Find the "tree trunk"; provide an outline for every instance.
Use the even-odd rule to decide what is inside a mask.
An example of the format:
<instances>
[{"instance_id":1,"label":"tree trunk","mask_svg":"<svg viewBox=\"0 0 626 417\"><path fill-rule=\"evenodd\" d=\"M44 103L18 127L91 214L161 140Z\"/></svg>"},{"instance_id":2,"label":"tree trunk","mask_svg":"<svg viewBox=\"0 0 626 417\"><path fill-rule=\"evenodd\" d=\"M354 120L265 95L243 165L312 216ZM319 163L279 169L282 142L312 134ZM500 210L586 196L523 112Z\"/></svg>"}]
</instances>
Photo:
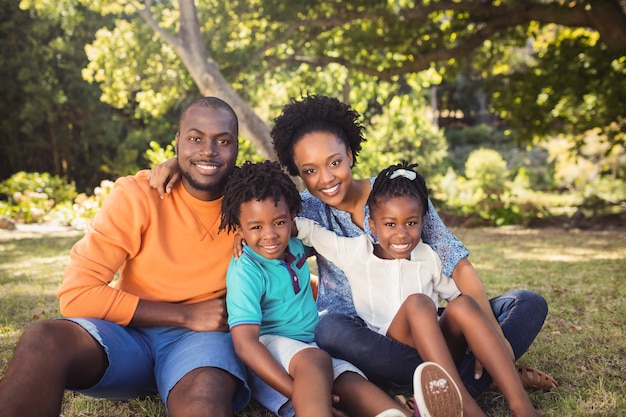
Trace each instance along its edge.
<instances>
[{"instance_id":1,"label":"tree trunk","mask_svg":"<svg viewBox=\"0 0 626 417\"><path fill-rule=\"evenodd\" d=\"M168 37L159 32L165 40L174 48L193 78L201 93L206 96L215 96L222 99L232 106L239 118L239 127L241 136L251 141L262 155L267 159L276 160L276 155L273 149L269 127L241 97L231 86L229 82L222 76L218 64L209 56L204 43L197 18L196 8L193 0L179 0L180 14L180 30L177 38Z\"/></svg>"},{"instance_id":2,"label":"tree trunk","mask_svg":"<svg viewBox=\"0 0 626 417\"><path fill-rule=\"evenodd\" d=\"M623 51L626 47L626 15L624 10L617 0L612 2L601 3L594 6L587 12L589 19L592 23L594 28L598 31L603 42L610 48Z\"/></svg>"}]
</instances>

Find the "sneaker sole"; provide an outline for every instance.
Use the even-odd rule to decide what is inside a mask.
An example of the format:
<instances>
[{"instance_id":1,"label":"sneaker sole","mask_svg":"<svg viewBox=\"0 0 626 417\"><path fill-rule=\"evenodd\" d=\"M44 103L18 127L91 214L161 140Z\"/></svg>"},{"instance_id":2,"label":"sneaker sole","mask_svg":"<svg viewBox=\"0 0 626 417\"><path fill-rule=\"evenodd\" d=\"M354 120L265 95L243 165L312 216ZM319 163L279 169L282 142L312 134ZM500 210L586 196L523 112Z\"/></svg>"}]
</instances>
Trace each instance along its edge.
<instances>
[{"instance_id":1,"label":"sneaker sole","mask_svg":"<svg viewBox=\"0 0 626 417\"><path fill-rule=\"evenodd\" d=\"M424 362L415 370L414 377L414 396L417 408L422 417L462 417L463 413L461 395L457 386L448 373L438 364L431 362Z\"/></svg>"}]
</instances>

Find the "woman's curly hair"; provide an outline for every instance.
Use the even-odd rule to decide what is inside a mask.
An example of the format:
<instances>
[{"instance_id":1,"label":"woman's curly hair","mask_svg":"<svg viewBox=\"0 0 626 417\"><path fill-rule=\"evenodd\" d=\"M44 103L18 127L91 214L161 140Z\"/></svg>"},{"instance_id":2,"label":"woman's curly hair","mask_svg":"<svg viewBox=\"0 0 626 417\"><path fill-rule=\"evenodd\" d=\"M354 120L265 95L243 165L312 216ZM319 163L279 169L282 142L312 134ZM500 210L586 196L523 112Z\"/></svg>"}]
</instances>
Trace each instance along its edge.
<instances>
[{"instance_id":1,"label":"woman's curly hair","mask_svg":"<svg viewBox=\"0 0 626 417\"><path fill-rule=\"evenodd\" d=\"M299 172L294 162L293 151L294 144L305 135L312 132L327 132L337 136L352 152L355 164L363 141L363 126L360 120L361 116L349 106L332 97L315 95L309 95L299 101L294 99L288 104L284 106L281 113L274 121L274 126L270 133L273 140L273 147L282 166L293 176L298 176Z\"/></svg>"},{"instance_id":2,"label":"woman's curly hair","mask_svg":"<svg viewBox=\"0 0 626 417\"><path fill-rule=\"evenodd\" d=\"M280 200L284 199L291 213L296 213L300 211L302 202L297 187L288 175L283 171L278 163L269 161L254 163L247 161L240 167L236 168L227 181L224 196L222 201L220 231L225 229L229 232L235 231L240 224L241 205L252 200L261 201L271 197L277 205Z\"/></svg>"},{"instance_id":3,"label":"woman's curly hair","mask_svg":"<svg viewBox=\"0 0 626 417\"><path fill-rule=\"evenodd\" d=\"M371 211L375 209L381 202L397 197L409 197L417 199L422 209L422 216L426 215L428 208L428 191L425 180L415 169L419 165L416 163L410 164L406 161L402 161L401 163L390 166L379 173L372 187L367 203Z\"/></svg>"}]
</instances>

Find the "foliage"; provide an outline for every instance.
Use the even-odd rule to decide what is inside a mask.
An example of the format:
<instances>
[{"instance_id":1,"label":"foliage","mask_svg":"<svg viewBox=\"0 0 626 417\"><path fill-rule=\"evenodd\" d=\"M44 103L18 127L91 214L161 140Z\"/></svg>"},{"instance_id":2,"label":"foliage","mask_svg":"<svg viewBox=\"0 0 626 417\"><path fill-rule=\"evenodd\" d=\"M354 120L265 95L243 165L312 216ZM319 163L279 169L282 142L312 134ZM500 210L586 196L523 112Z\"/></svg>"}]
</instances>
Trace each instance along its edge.
<instances>
[{"instance_id":1,"label":"foliage","mask_svg":"<svg viewBox=\"0 0 626 417\"><path fill-rule=\"evenodd\" d=\"M52 175L48 173L26 172L18 172L6 180L0 183L0 195L4 194L11 201L17 193L33 192L45 194L49 198L56 202L73 199L76 195L76 189L73 182L69 183L65 180L56 175Z\"/></svg>"},{"instance_id":2,"label":"foliage","mask_svg":"<svg viewBox=\"0 0 626 417\"><path fill-rule=\"evenodd\" d=\"M509 173L507 169L506 162L496 150L482 148L474 151L469 156L465 165L465 174L468 180L475 182L480 189L486 194L499 193L503 191L505 181Z\"/></svg>"},{"instance_id":3,"label":"foliage","mask_svg":"<svg viewBox=\"0 0 626 417\"><path fill-rule=\"evenodd\" d=\"M603 44L598 32L587 28L567 28L554 25L542 26L532 23L528 28L527 36L530 41L526 48L508 49L517 52L508 55L487 79L488 90L493 93L492 110L503 117L516 131L518 140L527 142L553 134L568 132L571 142L579 147L584 143L586 132L593 129L600 129L602 135L608 138L612 147L625 145L626 131L626 47L616 51ZM484 50L494 60L493 51Z\"/></svg>"},{"instance_id":4,"label":"foliage","mask_svg":"<svg viewBox=\"0 0 626 417\"><path fill-rule=\"evenodd\" d=\"M175 156L175 152L174 148L175 144L174 140L163 149L156 141L150 141L150 147L145 153L145 158L148 160L151 167L163 162Z\"/></svg>"},{"instance_id":5,"label":"foliage","mask_svg":"<svg viewBox=\"0 0 626 417\"><path fill-rule=\"evenodd\" d=\"M93 217L102 204L103 200L110 192L113 186L113 181L103 180L90 196L84 193L78 194L73 183L68 183L62 178L46 173L32 173L20 172L15 174L10 178L0 183L0 195L6 196L6 201L0 201L0 215L12 218L18 222L25 223L53 222L63 225L71 225L77 228L83 228L86 222Z\"/></svg>"},{"instance_id":6,"label":"foliage","mask_svg":"<svg viewBox=\"0 0 626 417\"><path fill-rule=\"evenodd\" d=\"M18 172L0 183L0 195L4 195L6 202L2 202L0 209L3 215L25 223L37 223L45 220L45 216L52 210L57 203L73 199L77 194L74 183L68 183L58 176L47 173L36 173Z\"/></svg>"},{"instance_id":7,"label":"foliage","mask_svg":"<svg viewBox=\"0 0 626 417\"><path fill-rule=\"evenodd\" d=\"M0 29L7 35L0 75L19 82L0 87L10 106L0 107L5 116L0 138L6 138L7 166L28 165L73 179L81 191L105 179L127 174L146 166L151 140L166 148L171 141L178 113L193 97L204 93L209 79L216 92L223 95L231 89L268 125L286 101L305 93L329 94L351 103L363 115L369 136L356 174L367 176L402 156L419 161L428 176L443 173L451 161L442 155L444 147L425 110L435 86L440 90L455 85L447 99L454 98L455 108L479 121L488 103L485 93L492 93L491 110L512 123L513 131L477 124L462 135L465 144L494 147L510 162L511 174L547 188L551 187L550 168L542 170L514 157L524 158L527 152L508 155L499 147L515 140L524 141L565 129L573 133L564 136L580 148L594 128L608 141L607 153L623 142L624 87L624 7L616 0L586 5L581 2L474 1L373 3L360 1L287 3L270 0L247 2L192 1L148 2L65 0L23 0L18 9L10 3L7 24ZM255 150L253 134L244 134L241 147L244 158L262 158L265 153ZM470 149L451 144L452 157L463 162ZM619 159L613 175L603 169L599 175L623 178L624 165ZM186 26L197 17L199 38ZM410 135L414 128L420 137L419 151ZM103 106L95 96L114 107ZM250 122L242 115L242 126Z\"/></svg>"},{"instance_id":8,"label":"foliage","mask_svg":"<svg viewBox=\"0 0 626 417\"><path fill-rule=\"evenodd\" d=\"M87 223L96 213L100 209L105 198L109 195L113 188L115 182L108 180L103 180L98 187L95 187L93 195L88 195L84 193L79 194L71 203L67 201L60 205L56 206L50 216L60 224L72 226L77 229L84 229Z\"/></svg>"},{"instance_id":9,"label":"foliage","mask_svg":"<svg viewBox=\"0 0 626 417\"><path fill-rule=\"evenodd\" d=\"M448 82L465 83L459 73L468 68L467 94L485 94L470 81L477 76L483 80L493 76L502 78L491 85L497 101L500 93L507 93L513 70L520 68L517 51L522 50L529 36L541 40L544 32L553 27L563 31L565 40L575 39L582 31L591 35L594 43L615 59L584 61L589 71L568 71L578 61L564 59L562 67L571 75L570 86L579 85L582 94L595 94L597 88L587 82L590 72L602 73L606 61L617 67L614 78L619 81L620 51L626 44L623 23L626 19L622 5L616 0L589 7L581 2L529 2L518 0L485 3L481 1L412 3L322 2L288 3L266 0L249 3L205 1L193 7L186 0L175 3L147 3L145 10L142 5L111 0L97 3L84 2L99 12L117 14L116 28L101 31L89 49L91 61L85 74L90 79L97 79L105 92L103 99L118 107L133 101L140 103L136 109L155 115L187 94L192 81L184 68L188 70L200 91L221 90L216 85L207 83L207 79L216 79L216 72L197 70L198 63L210 62L238 93L255 105L254 95L265 101L267 96L257 94L258 87L270 84L283 96L282 91L296 88L307 90L315 89L325 83L324 68L343 67L342 71L333 70L339 87L332 94L348 98L344 87L358 84L364 74L378 81L395 82L405 76L433 69L433 63ZM179 17L185 11L198 17L204 37L203 45L192 45L181 30L186 22ZM538 60L545 59L542 47L569 48L570 54L580 53L585 57L589 44L547 39L546 43L536 42L535 49ZM620 104L623 89L606 88L604 96L598 98L608 105L615 101ZM524 116L524 111L511 112L496 106L495 111L513 119ZM527 83L535 76L529 71L516 71ZM462 62L474 51L475 68ZM120 50L119 59L109 57L108 50ZM535 117L535 122L549 127L549 122ZM516 124L534 129L535 124ZM160 74L167 71L168 76L164 81ZM613 114L624 114L619 107ZM546 59L546 68L550 68L550 59ZM521 133L518 139L530 138ZM559 73L544 72L553 77ZM555 98L562 91L555 89ZM518 94L512 101L518 103ZM619 122L614 129L621 130Z\"/></svg>"},{"instance_id":10,"label":"foliage","mask_svg":"<svg viewBox=\"0 0 626 417\"><path fill-rule=\"evenodd\" d=\"M626 207L626 150L622 147L613 147L608 139L597 130L586 132L584 145L572 152L572 142L562 135L546 142L545 146L555 167L554 180L561 189L581 195L579 206L591 209L594 215L611 206Z\"/></svg>"},{"instance_id":11,"label":"foliage","mask_svg":"<svg viewBox=\"0 0 626 417\"><path fill-rule=\"evenodd\" d=\"M34 9L22 10L29 4L8 0L0 0L2 4L3 22L0 26L0 78L12 81L0 83L0 94L4 98L0 104L0 112L3 121L0 125L0 146L3 150L0 168L0 179L5 179L15 172L24 171L48 172L74 180L79 188L83 190L103 177L97 168L102 157L115 152L116 140L120 134L120 118L110 107L98 100L99 89L84 82L81 75L81 68L88 62L82 47L90 40L95 29L107 23L106 19L72 3L66 4L52 4Z\"/></svg>"},{"instance_id":12,"label":"foliage","mask_svg":"<svg viewBox=\"0 0 626 417\"><path fill-rule=\"evenodd\" d=\"M465 168L465 177L457 175L450 167L445 175L436 177L429 184L434 191L433 197L438 200L443 201L448 208L463 215L475 214L495 225L527 224L531 220L548 214L546 209L534 203L532 198L527 193L530 181L522 168L511 182L509 178L511 174L507 167L506 162L496 150L490 149L478 149L469 154Z\"/></svg>"},{"instance_id":13,"label":"foliage","mask_svg":"<svg viewBox=\"0 0 626 417\"><path fill-rule=\"evenodd\" d=\"M367 140L359 157L360 161L356 168L357 174L368 177L377 175L384 167L406 160L419 163L422 174L427 177L444 171L447 152L447 145L443 132L435 127L432 123L432 115L428 108L423 107L419 109L412 108L408 104L416 99L409 94L392 97L380 113L372 117L367 132Z\"/></svg>"}]
</instances>

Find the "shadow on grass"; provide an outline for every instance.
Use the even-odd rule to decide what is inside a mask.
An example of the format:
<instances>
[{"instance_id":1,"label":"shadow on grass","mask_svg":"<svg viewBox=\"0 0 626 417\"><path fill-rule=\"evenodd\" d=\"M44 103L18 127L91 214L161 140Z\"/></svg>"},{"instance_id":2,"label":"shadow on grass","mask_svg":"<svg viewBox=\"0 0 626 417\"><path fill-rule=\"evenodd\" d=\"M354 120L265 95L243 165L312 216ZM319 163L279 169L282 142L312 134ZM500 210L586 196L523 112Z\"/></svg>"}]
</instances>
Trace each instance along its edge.
<instances>
[{"instance_id":1,"label":"shadow on grass","mask_svg":"<svg viewBox=\"0 0 626 417\"><path fill-rule=\"evenodd\" d=\"M0 265L24 261L38 257L42 257L59 256L59 254L65 252L67 255L73 245L83 235L73 234L74 235L57 237L52 235L31 236L17 235L12 239L4 235L0 241Z\"/></svg>"}]
</instances>

